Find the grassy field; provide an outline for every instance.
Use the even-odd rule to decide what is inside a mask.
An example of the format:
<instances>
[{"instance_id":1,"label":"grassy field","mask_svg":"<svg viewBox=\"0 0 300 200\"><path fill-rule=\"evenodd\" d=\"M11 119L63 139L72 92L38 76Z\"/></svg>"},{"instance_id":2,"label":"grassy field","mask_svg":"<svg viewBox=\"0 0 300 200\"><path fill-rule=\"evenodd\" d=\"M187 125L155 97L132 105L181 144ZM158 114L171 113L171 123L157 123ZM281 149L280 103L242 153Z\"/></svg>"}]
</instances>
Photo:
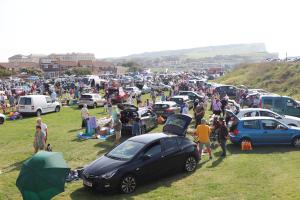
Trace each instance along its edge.
<instances>
[{"instance_id":1,"label":"grassy field","mask_svg":"<svg viewBox=\"0 0 300 200\"><path fill-rule=\"evenodd\" d=\"M83 189L81 180L66 184L65 192L55 197L56 200L67 200L71 199L76 200L111 199L125 199L129 200L138 199L214 199L239 199L300 199L300 172L299 168L300 164L300 151L289 146L278 147L255 147L252 152L242 152L238 147L228 144L229 156L224 159L219 158L220 149L215 150L213 160L209 161L206 155L195 172L191 174L182 173L164 177L160 180L146 183L140 186L135 193L128 195L96 193ZM68 164L72 169L86 165L109 150L113 147L113 140L103 141L94 139L88 140L76 140L76 134L81 126L80 112L77 108L69 107L64 107L60 113L54 113L42 116L44 122L49 126L49 137L48 141L53 145L53 150L63 152L65 158ZM0 200L13 199L21 199L21 195L15 185L16 179L22 164L27 158L33 155L33 150L32 145L35 127L35 116L18 121L7 121L4 125L0 126L0 145L1 149L0 154ZM90 109L90 112L98 117L106 115L102 107L95 109ZM151 132L157 132L161 131L161 125Z\"/></svg>"},{"instance_id":2,"label":"grassy field","mask_svg":"<svg viewBox=\"0 0 300 200\"><path fill-rule=\"evenodd\" d=\"M251 88L261 88L269 91L270 92L277 93L281 95L287 95L295 98L300 100L300 86L299 88L300 80L300 62L276 62L274 63L266 63L248 64L244 64L235 68L235 69L223 76L216 80L217 82L227 84L232 84L238 86L243 85L247 86Z\"/></svg>"}]
</instances>

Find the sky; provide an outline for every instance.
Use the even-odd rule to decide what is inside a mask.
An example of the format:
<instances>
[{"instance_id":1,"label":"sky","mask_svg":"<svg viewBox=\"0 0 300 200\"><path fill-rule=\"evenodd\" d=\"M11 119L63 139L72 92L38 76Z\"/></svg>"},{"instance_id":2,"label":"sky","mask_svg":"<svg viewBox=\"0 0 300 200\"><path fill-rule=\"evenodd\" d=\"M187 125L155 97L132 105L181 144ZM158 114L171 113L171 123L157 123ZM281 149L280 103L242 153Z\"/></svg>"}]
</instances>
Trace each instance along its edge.
<instances>
[{"instance_id":1,"label":"sky","mask_svg":"<svg viewBox=\"0 0 300 200\"><path fill-rule=\"evenodd\" d=\"M280 57L284 57L287 51L288 56L300 56L300 43L299 12L300 2L294 0L159 0L0 0L0 62L5 62L11 56L17 54L41 54L77 52L94 53L97 58L116 57L145 52L179 49L218 45L262 42L266 44L267 51L279 53Z\"/></svg>"}]
</instances>

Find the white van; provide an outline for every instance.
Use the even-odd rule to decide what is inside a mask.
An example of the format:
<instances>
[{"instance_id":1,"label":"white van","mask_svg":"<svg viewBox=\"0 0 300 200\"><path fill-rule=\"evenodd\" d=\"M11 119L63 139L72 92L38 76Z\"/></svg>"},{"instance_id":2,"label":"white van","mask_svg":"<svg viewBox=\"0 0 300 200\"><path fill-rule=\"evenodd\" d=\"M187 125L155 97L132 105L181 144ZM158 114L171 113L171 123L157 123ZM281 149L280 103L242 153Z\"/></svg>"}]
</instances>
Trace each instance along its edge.
<instances>
[{"instance_id":1,"label":"white van","mask_svg":"<svg viewBox=\"0 0 300 200\"><path fill-rule=\"evenodd\" d=\"M82 80L84 84L92 87L94 86L95 88L97 85L101 88L103 88L104 83L108 82L107 81L103 79L100 79L99 76L93 75L88 75L86 76L85 76Z\"/></svg>"},{"instance_id":2,"label":"white van","mask_svg":"<svg viewBox=\"0 0 300 200\"><path fill-rule=\"evenodd\" d=\"M39 116L42 114L52 112L59 112L61 107L60 103L56 101L52 102L51 98L50 96L42 95L25 95L27 96L22 96L20 97L18 102L17 111L22 114L36 114L34 115Z\"/></svg>"}]
</instances>

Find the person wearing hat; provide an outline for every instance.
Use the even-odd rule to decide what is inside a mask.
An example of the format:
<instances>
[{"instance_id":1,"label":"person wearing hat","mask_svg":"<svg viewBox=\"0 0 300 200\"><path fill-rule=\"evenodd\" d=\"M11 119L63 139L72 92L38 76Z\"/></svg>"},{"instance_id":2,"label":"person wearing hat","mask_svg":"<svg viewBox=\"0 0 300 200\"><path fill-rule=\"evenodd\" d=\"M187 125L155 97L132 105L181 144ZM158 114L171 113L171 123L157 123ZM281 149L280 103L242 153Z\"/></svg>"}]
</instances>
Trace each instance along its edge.
<instances>
[{"instance_id":1,"label":"person wearing hat","mask_svg":"<svg viewBox=\"0 0 300 200\"><path fill-rule=\"evenodd\" d=\"M197 126L197 128L195 134L195 135L197 139L200 158L201 161L202 151L204 146L206 147L209 154L209 159L212 159L212 155L210 147L210 137L211 131L210 127L206 124L206 120L204 119L205 118L201 119L201 124Z\"/></svg>"},{"instance_id":2,"label":"person wearing hat","mask_svg":"<svg viewBox=\"0 0 300 200\"><path fill-rule=\"evenodd\" d=\"M225 124L224 119L225 118L221 117L219 119L219 128L218 141L221 147L222 151L221 157L226 157L226 142L228 138L228 130Z\"/></svg>"}]
</instances>

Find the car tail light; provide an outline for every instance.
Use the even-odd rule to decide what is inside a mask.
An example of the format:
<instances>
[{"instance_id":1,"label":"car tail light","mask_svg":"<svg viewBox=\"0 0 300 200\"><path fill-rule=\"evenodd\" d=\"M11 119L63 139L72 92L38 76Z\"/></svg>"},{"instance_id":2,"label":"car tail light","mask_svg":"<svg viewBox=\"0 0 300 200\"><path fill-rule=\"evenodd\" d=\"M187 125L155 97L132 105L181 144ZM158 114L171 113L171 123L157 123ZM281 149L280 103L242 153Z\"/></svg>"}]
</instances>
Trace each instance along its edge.
<instances>
[{"instance_id":1,"label":"car tail light","mask_svg":"<svg viewBox=\"0 0 300 200\"><path fill-rule=\"evenodd\" d=\"M31 106L31 110L34 110L34 106Z\"/></svg>"},{"instance_id":2,"label":"car tail light","mask_svg":"<svg viewBox=\"0 0 300 200\"><path fill-rule=\"evenodd\" d=\"M233 133L236 137L239 133L239 132L237 128L235 129L234 129Z\"/></svg>"},{"instance_id":3,"label":"car tail light","mask_svg":"<svg viewBox=\"0 0 300 200\"><path fill-rule=\"evenodd\" d=\"M166 112L170 113L174 111L173 110L169 108L165 110L167 111Z\"/></svg>"}]
</instances>

